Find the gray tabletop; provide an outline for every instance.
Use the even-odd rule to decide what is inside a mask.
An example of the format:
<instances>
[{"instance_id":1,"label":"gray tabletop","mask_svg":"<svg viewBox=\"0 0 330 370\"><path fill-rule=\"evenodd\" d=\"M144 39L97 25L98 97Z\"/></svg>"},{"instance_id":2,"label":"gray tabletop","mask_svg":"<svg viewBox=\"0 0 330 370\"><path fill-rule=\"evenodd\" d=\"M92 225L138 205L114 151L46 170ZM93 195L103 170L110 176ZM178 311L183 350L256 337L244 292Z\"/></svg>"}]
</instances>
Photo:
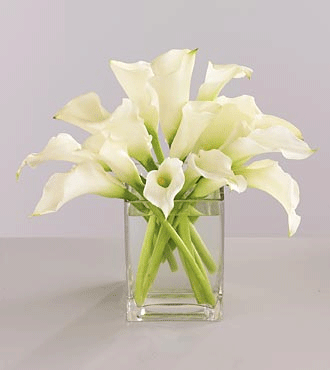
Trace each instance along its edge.
<instances>
[{"instance_id":1,"label":"gray tabletop","mask_svg":"<svg viewBox=\"0 0 330 370\"><path fill-rule=\"evenodd\" d=\"M227 238L225 249L225 279L224 320L216 323L192 322L126 323L125 318L125 282L124 251L121 241L100 239L16 238L0 240L0 369L43 370L59 369L63 370L134 369L197 369L209 366L220 369L287 370L330 370L330 238Z\"/></svg>"}]
</instances>

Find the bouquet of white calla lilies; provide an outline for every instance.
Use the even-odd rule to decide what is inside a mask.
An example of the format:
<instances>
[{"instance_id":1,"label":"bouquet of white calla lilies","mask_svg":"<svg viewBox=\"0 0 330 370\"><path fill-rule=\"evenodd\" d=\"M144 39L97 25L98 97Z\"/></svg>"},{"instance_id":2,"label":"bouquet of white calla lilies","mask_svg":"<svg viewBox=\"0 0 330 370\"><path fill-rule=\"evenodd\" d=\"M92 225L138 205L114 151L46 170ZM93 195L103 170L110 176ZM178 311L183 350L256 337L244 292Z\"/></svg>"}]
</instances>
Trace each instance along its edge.
<instances>
[{"instance_id":1,"label":"bouquet of white calla lilies","mask_svg":"<svg viewBox=\"0 0 330 370\"><path fill-rule=\"evenodd\" d=\"M193 224L199 213L192 203L188 206L193 217L178 217L172 214L176 200L199 200L225 186L240 193L249 188L256 188L268 193L281 203L288 215L289 235L293 235L299 226L300 218L295 212L300 198L298 185L275 161L266 159L251 161L260 154L278 152L288 159L305 159L314 152L303 140L301 132L292 124L280 118L262 113L251 96L244 95L232 98L218 96L226 84L233 78L251 78L252 69L234 64L220 65L209 63L204 82L199 89L196 100L190 99L190 85L197 50L169 50L150 63L145 62L127 63L111 60L109 65L128 96L113 113L109 113L102 105L99 97L93 92L76 97L53 117L78 126L91 134L81 145L69 135L64 133L52 138L41 152L27 155L16 173L18 178L24 165L32 167L49 160L59 160L75 163L68 173L56 173L49 179L33 215L40 215L56 211L68 201L80 195L91 193L112 198L121 198L131 202L142 200L147 203L147 211L142 209L147 226L136 282L136 302L142 305L154 279L161 261L168 260L172 271L176 270L176 263L172 254L173 249L178 248L182 262L191 282L198 303L214 304L205 268L212 274L215 270L215 266ZM162 150L160 129L164 136L168 150ZM152 253L151 243L157 244Z\"/></svg>"}]
</instances>

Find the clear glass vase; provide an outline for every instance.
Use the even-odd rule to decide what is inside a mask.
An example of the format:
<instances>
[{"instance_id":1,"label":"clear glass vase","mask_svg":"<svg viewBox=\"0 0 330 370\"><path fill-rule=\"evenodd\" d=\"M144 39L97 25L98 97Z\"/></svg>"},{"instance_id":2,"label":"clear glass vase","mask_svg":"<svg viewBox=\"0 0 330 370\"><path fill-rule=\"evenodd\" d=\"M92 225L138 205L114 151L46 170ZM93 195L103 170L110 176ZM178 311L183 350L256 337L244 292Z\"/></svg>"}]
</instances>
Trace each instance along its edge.
<instances>
[{"instance_id":1,"label":"clear glass vase","mask_svg":"<svg viewBox=\"0 0 330 370\"><path fill-rule=\"evenodd\" d=\"M175 205L164 226L161 219L154 214L147 201L139 201L125 202L125 234L126 268L128 289L127 300L127 321L192 320L203 320L214 321L222 319L223 273L224 231L224 191L221 189L204 200L175 200Z\"/></svg>"}]
</instances>

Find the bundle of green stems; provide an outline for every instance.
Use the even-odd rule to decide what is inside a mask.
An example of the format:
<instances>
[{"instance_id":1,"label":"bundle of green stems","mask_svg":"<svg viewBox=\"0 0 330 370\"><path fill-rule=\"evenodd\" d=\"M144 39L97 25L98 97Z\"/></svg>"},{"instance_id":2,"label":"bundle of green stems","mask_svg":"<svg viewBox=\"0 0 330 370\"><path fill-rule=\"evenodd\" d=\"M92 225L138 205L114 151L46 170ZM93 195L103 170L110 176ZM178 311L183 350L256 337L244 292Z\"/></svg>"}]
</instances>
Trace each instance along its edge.
<instances>
[{"instance_id":1,"label":"bundle of green stems","mask_svg":"<svg viewBox=\"0 0 330 370\"><path fill-rule=\"evenodd\" d=\"M138 200L131 202L131 205L137 208L144 208L143 212L147 211L148 215L144 217L147 225L141 249L140 257L136 277L136 281L134 298L138 306L142 306L157 275L161 263L167 262L172 272L178 271L178 264L175 257L174 252L176 248L183 267L189 279L192 290L196 299L197 303L210 305L212 308L215 304L216 300L208 277L208 273L213 274L217 271L217 266L212 256L194 225L199 216L195 215L199 213L192 205L197 201L184 200L178 202L167 219L159 209L148 202L142 202Z\"/></svg>"}]
</instances>

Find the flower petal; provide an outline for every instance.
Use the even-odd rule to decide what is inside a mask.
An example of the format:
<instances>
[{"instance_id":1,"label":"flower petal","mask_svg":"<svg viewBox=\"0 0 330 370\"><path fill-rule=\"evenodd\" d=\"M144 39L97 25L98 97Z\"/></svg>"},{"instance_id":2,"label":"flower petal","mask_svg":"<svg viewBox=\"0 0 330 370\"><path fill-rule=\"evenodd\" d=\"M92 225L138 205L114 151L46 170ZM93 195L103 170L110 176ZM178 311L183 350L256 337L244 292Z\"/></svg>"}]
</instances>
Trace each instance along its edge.
<instances>
[{"instance_id":1,"label":"flower petal","mask_svg":"<svg viewBox=\"0 0 330 370\"><path fill-rule=\"evenodd\" d=\"M152 136L148 134L146 127L144 125L143 120L138 114L138 110L135 104L128 99L123 99L122 103L113 113L109 122L109 128L108 132L110 135L112 140L117 141L124 142L127 144L128 154L137 160L142 163L146 163L151 156L152 140Z\"/></svg>"},{"instance_id":2,"label":"flower petal","mask_svg":"<svg viewBox=\"0 0 330 370\"><path fill-rule=\"evenodd\" d=\"M67 122L80 127L85 130L91 133L96 133L106 128L109 117L110 119L110 114L101 104L100 99L96 93L91 92L86 94L79 96L73 99L63 107L60 111L55 114L54 118Z\"/></svg>"},{"instance_id":3,"label":"flower petal","mask_svg":"<svg viewBox=\"0 0 330 370\"><path fill-rule=\"evenodd\" d=\"M190 88L191 78L195 60L196 50L191 50L185 49L183 50L171 50L166 53L159 56L153 61L151 65L154 75L150 81L158 94L159 104L160 124L165 137L168 143L171 144L173 140L181 119L183 105L189 101Z\"/></svg>"},{"instance_id":4,"label":"flower petal","mask_svg":"<svg viewBox=\"0 0 330 370\"><path fill-rule=\"evenodd\" d=\"M255 119L258 114L261 114L261 110L259 108L256 104L255 99L253 96L247 95L241 95L236 97L230 98L223 95L222 96L217 97L216 102L222 105L231 104L232 104L236 105L241 112L243 112L246 117L246 121L250 123L251 122Z\"/></svg>"},{"instance_id":5,"label":"flower petal","mask_svg":"<svg viewBox=\"0 0 330 370\"><path fill-rule=\"evenodd\" d=\"M214 100L219 94L223 88L231 79L236 78L248 77L250 80L252 72L252 69L244 66L240 66L235 64L221 65L216 65L210 62L209 62L206 74L205 81L200 87L198 94L197 100L201 100L205 101Z\"/></svg>"},{"instance_id":6,"label":"flower petal","mask_svg":"<svg viewBox=\"0 0 330 370\"><path fill-rule=\"evenodd\" d=\"M82 148L91 152L94 153L98 154L101 148L108 136L108 135L103 132L100 132L89 136L82 144Z\"/></svg>"},{"instance_id":7,"label":"flower petal","mask_svg":"<svg viewBox=\"0 0 330 370\"><path fill-rule=\"evenodd\" d=\"M107 138L101 148L100 151L100 155L103 160L111 169L121 181L131 185L131 186L135 188L143 186L143 184L139 175L137 168L132 160L129 156L127 150L127 144L123 142L115 141L111 140L111 138Z\"/></svg>"},{"instance_id":8,"label":"flower petal","mask_svg":"<svg viewBox=\"0 0 330 370\"><path fill-rule=\"evenodd\" d=\"M236 170L235 173L243 175L247 181L249 187L259 189L268 193L281 203L288 214L289 232L289 236L292 236L296 231L299 225L301 217L297 215L295 211L299 201L299 188L297 183L288 173L284 172L277 162L270 160L262 160L254 162L248 166L243 166Z\"/></svg>"},{"instance_id":9,"label":"flower petal","mask_svg":"<svg viewBox=\"0 0 330 370\"><path fill-rule=\"evenodd\" d=\"M181 189L182 189L185 179L182 167L183 162L176 158L166 158L160 166L158 170L150 171L147 176L146 183L143 194L145 198L151 202L154 205L160 208L163 212L166 218L167 218L174 206L174 199Z\"/></svg>"},{"instance_id":10,"label":"flower petal","mask_svg":"<svg viewBox=\"0 0 330 370\"><path fill-rule=\"evenodd\" d=\"M274 152L281 152L286 159L305 159L315 152L309 147L307 143L299 139L287 128L283 126L275 126L264 129L257 129L251 132L248 136L239 138L223 149L224 153L228 155L235 164L242 164L258 154Z\"/></svg>"},{"instance_id":11,"label":"flower petal","mask_svg":"<svg viewBox=\"0 0 330 370\"><path fill-rule=\"evenodd\" d=\"M89 160L94 159L93 154L86 150L83 150L81 146L71 135L64 133L59 133L56 137L52 137L47 144L43 150L39 153L33 153L28 155L23 161L18 170L16 174L17 180L19 177L22 169L26 164L33 168L42 163L49 160L56 160L67 161L75 163L80 163Z\"/></svg>"},{"instance_id":12,"label":"flower petal","mask_svg":"<svg viewBox=\"0 0 330 370\"><path fill-rule=\"evenodd\" d=\"M81 195L90 193L112 198L126 198L128 193L124 186L116 179L108 173L103 170L102 166L94 162L90 161L74 166L72 170L66 173L57 173L51 176L44 188L43 194L34 211L33 216L45 214L56 211L69 201Z\"/></svg>"},{"instance_id":13,"label":"flower petal","mask_svg":"<svg viewBox=\"0 0 330 370\"><path fill-rule=\"evenodd\" d=\"M140 116L144 119L144 122L150 134L157 135L158 131L158 97L156 92L149 82L151 78L154 74L151 67L150 63L142 61L134 63L124 63L119 61L111 60L110 62L110 66L118 81L120 83L130 100L132 100L138 107Z\"/></svg>"},{"instance_id":14,"label":"flower petal","mask_svg":"<svg viewBox=\"0 0 330 370\"><path fill-rule=\"evenodd\" d=\"M287 128L298 138L302 140L303 138L301 131L295 126L291 123L281 118L275 116L263 114L257 114L253 122L251 124L252 129L256 129L258 128L263 129L275 126L282 126Z\"/></svg>"},{"instance_id":15,"label":"flower petal","mask_svg":"<svg viewBox=\"0 0 330 370\"><path fill-rule=\"evenodd\" d=\"M182 108L182 119L179 127L171 146L170 152L170 156L179 158L182 160L192 151L201 134L212 122L221 108L219 104L215 102L210 102L190 101Z\"/></svg>"},{"instance_id":16,"label":"flower petal","mask_svg":"<svg viewBox=\"0 0 330 370\"><path fill-rule=\"evenodd\" d=\"M247 185L245 179L239 175L237 176L231 169L232 162L230 158L224 154L219 150L214 149L209 151L199 151L198 155L192 153L188 158L188 162L189 168L193 169L198 175L204 177L198 183L192 194L193 197L203 197L213 192L223 186L228 185L230 189L239 192L245 191Z\"/></svg>"}]
</instances>

